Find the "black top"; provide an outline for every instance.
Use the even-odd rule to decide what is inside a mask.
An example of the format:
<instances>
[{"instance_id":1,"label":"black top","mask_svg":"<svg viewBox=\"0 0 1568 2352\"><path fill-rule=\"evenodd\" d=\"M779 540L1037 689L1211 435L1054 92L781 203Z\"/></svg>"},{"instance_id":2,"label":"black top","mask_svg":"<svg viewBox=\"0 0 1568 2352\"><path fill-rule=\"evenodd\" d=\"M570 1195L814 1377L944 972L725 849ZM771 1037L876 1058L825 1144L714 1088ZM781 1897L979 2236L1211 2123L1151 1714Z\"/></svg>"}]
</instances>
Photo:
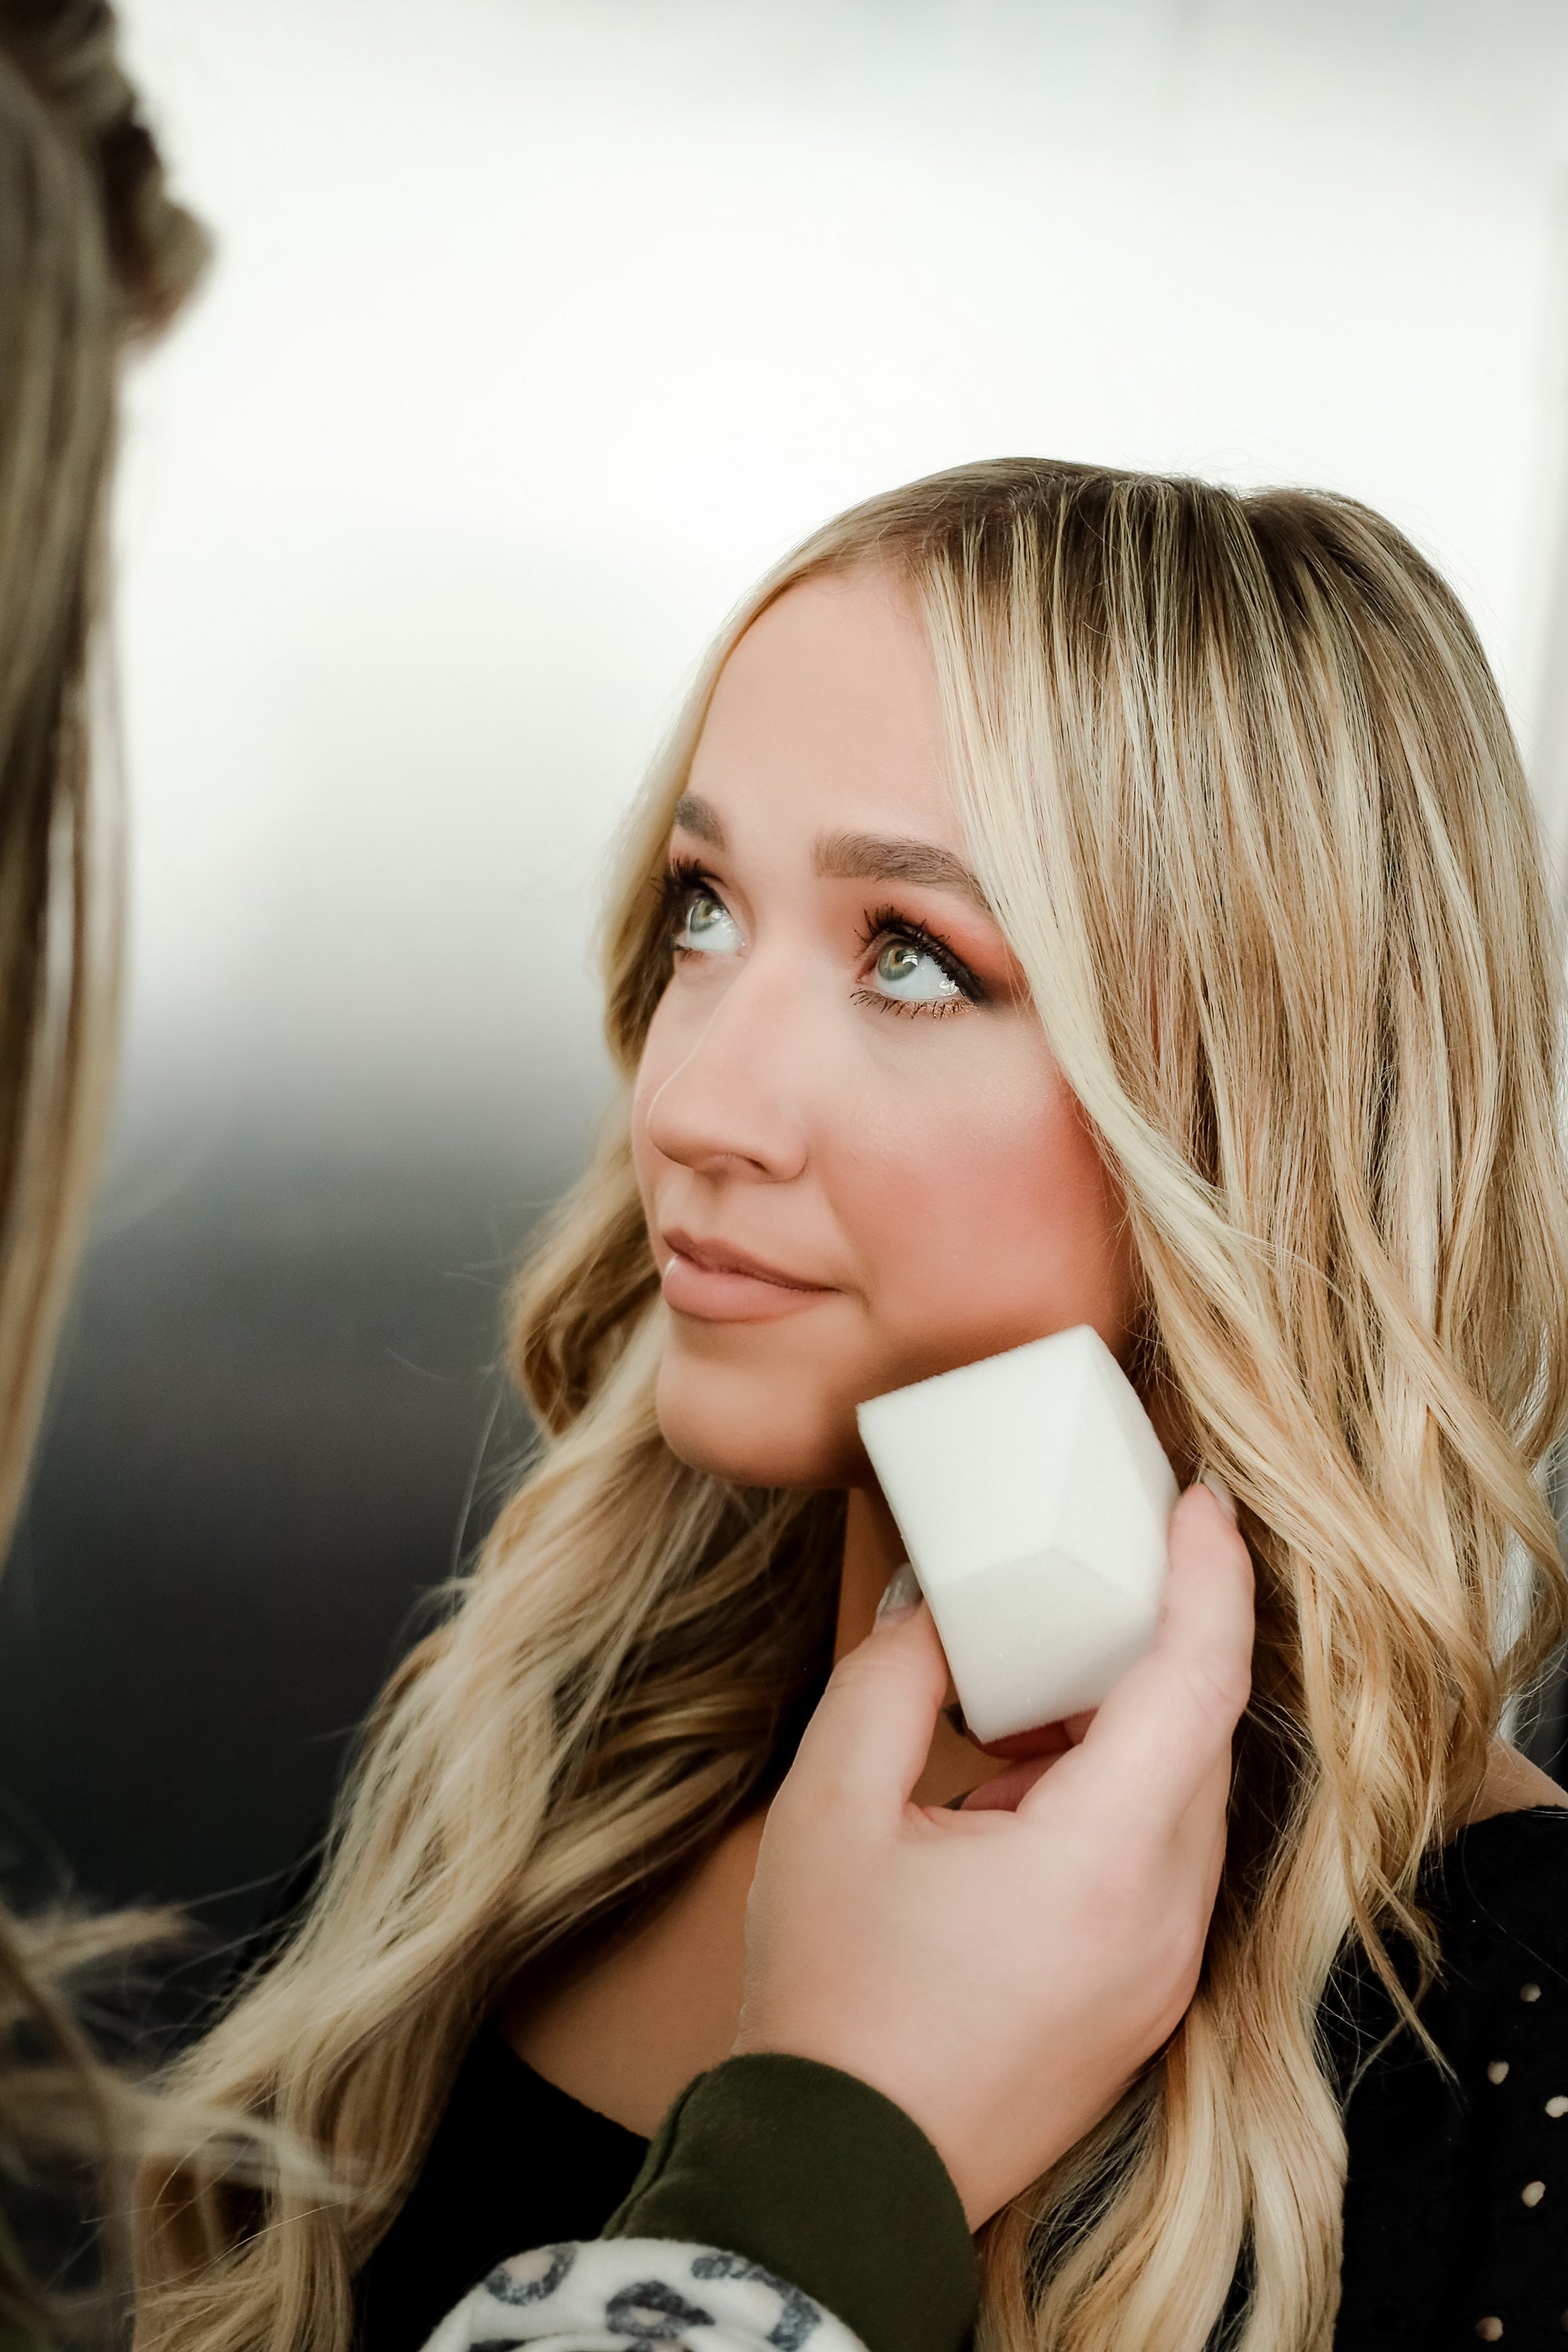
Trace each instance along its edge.
<instances>
[{"instance_id":1,"label":"black top","mask_svg":"<svg viewBox=\"0 0 1568 2352\"><path fill-rule=\"evenodd\" d=\"M417 2352L449 2309L500 2262L527 2247L595 2238L633 2185L649 2142L556 2087L519 2057L492 2022L480 2031L459 2072L419 2177L392 2226L374 2252L357 2284L363 2352Z\"/></svg>"},{"instance_id":2,"label":"black top","mask_svg":"<svg viewBox=\"0 0 1568 2352\"><path fill-rule=\"evenodd\" d=\"M1510 2352L1556 2352L1568 2344L1568 1808L1547 1807L1494 1817L1462 1832L1428 1864L1428 1895L1445 1953L1445 1980L1428 1995L1423 2016L1458 2076L1450 2086L1406 2033L1372 2063L1350 2097L1342 2294L1335 2352L1453 2352L1499 2341ZM418 2181L359 2280L362 2352L416 2352L445 2313L500 2261L527 2246L598 2236L639 2172L648 2142L550 2084L514 2053L493 2024L481 2031L461 2069ZM1362 1961L1338 1970L1323 2016L1342 2083L1393 2019L1387 1995ZM1403 1971L1414 1958L1394 1944Z\"/></svg>"}]
</instances>

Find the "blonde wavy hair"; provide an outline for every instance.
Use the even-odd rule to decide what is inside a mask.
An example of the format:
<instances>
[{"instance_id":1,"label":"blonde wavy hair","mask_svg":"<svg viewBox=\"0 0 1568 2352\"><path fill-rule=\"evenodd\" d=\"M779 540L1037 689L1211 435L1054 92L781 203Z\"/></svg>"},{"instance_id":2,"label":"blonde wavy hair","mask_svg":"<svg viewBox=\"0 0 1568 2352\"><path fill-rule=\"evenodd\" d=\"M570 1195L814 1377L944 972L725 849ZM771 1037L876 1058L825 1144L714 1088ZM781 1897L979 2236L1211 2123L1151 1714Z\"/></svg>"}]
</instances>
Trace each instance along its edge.
<instances>
[{"instance_id":1,"label":"blonde wavy hair","mask_svg":"<svg viewBox=\"0 0 1568 2352\"><path fill-rule=\"evenodd\" d=\"M1320 2009L1335 1961L1365 1949L1410 2027L1440 1959L1420 1872L1479 1790L1504 1699L1530 1685L1568 1623L1568 1594L1542 1474L1568 1415L1568 1203L1561 1116L1563 967L1533 807L1488 664L1455 596L1390 524L1349 499L1016 459L955 470L877 498L821 529L765 580L722 632L628 827L606 941L609 1037L625 1082L593 1162L525 1272L517 1297L516 1369L543 1432L537 1463L498 1521L456 1610L395 1675L368 1731L315 1899L289 1946L187 2061L187 2087L275 2119L323 2150L355 2190L331 2210L284 2187L267 2202L205 2193L177 2173L149 2185L141 2352L343 2352L353 2276L411 2187L465 2044L519 1968L656 1897L780 1771L830 1654L842 1498L737 1489L672 1457L652 1402L664 1317L628 1157L627 1091L669 961L658 882L672 811L726 653L770 601L813 574L883 565L912 590L930 638L973 856L1060 1062L1123 1185L1148 1296L1138 1373L1174 1400L1190 1444L1232 1484L1259 1570L1256 1694L1239 1739L1227 1857L1200 1987L1178 2032L1105 2123L982 2231L981 2345L1004 2352L1196 2352L1226 2322L1247 2352L1327 2352L1338 2298L1345 2134ZM1385 1939L1397 1931L1418 1962L1408 1995Z\"/></svg>"}]
</instances>

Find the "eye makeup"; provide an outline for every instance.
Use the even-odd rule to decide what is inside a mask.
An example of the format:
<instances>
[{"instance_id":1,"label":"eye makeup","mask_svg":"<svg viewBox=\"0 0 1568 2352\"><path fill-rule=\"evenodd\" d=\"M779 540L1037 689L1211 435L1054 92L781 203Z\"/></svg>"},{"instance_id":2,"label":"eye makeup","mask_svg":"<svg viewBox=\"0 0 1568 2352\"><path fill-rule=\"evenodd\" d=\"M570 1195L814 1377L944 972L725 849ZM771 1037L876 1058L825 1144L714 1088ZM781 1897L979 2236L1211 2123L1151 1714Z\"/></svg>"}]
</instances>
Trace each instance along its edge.
<instances>
[{"instance_id":1,"label":"eye makeup","mask_svg":"<svg viewBox=\"0 0 1568 2352\"><path fill-rule=\"evenodd\" d=\"M908 1015L940 1015L961 1009L963 1004L988 1003L989 993L973 971L942 938L922 922L889 905L868 912L858 940L864 953L903 942L931 961L958 992L957 995L931 1000L903 1000L863 987L856 991L857 1000Z\"/></svg>"},{"instance_id":2,"label":"eye makeup","mask_svg":"<svg viewBox=\"0 0 1568 2352\"><path fill-rule=\"evenodd\" d=\"M684 912L685 903L694 889L704 888L718 895L718 887L713 877L698 858L672 852L666 870L658 878L658 887L665 908L672 922Z\"/></svg>"},{"instance_id":3,"label":"eye makeup","mask_svg":"<svg viewBox=\"0 0 1568 2352\"><path fill-rule=\"evenodd\" d=\"M948 993L937 997L903 998L861 984L854 992L855 1002L910 1016L938 1016L990 1001L990 992L956 951L925 922L887 903L866 911L855 936L863 956L902 944L931 962L951 986ZM709 867L694 856L673 852L658 885L665 912L667 939L673 955L698 952L678 936L689 919L693 899L709 896L720 908L726 906L721 887Z\"/></svg>"}]
</instances>

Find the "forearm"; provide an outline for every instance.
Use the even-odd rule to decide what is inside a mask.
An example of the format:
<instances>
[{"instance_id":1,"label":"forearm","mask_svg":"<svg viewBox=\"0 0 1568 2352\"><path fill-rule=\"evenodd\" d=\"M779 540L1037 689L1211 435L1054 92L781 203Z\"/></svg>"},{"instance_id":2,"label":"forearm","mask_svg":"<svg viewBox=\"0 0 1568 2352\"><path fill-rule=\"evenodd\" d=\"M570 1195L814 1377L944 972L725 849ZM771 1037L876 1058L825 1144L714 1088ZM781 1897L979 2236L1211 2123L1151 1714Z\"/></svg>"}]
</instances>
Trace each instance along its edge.
<instances>
[{"instance_id":1,"label":"forearm","mask_svg":"<svg viewBox=\"0 0 1568 2352\"><path fill-rule=\"evenodd\" d=\"M673 2330L712 2326L728 2352L775 2352L779 2344L827 2352L964 2352L976 2309L976 2259L958 2194L935 2148L901 2108L849 2074L779 2053L727 2059L689 2084L665 2115L638 2178L595 2242L529 2252L499 2270L442 2324L427 2352L462 2352L478 2344L563 2344L584 2329L612 2330L641 2309L665 2315Z\"/></svg>"}]
</instances>

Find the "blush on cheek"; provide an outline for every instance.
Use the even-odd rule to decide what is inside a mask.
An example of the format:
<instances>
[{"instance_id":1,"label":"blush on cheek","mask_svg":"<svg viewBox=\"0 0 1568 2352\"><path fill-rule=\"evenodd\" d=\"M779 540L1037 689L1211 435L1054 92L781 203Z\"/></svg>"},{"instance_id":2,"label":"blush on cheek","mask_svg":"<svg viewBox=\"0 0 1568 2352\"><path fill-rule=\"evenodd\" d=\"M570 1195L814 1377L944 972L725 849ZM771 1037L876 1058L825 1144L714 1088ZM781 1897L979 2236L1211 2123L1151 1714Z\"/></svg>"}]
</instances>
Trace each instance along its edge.
<instances>
[{"instance_id":1,"label":"blush on cheek","mask_svg":"<svg viewBox=\"0 0 1568 2352\"><path fill-rule=\"evenodd\" d=\"M697 1171L739 1234L757 1233L755 1186L784 1181L794 1216L846 1287L779 1319L721 1322L672 1307L658 1389L659 1423L674 1453L695 1465L750 1486L815 1486L862 1484L869 1475L854 1414L860 1401L1079 1323L1089 1322L1122 1358L1136 1291L1122 1199L1032 1016L1006 1012L962 1018L915 1043L906 1027L826 1024L809 1062L807 1152L787 1176L713 1174L687 1157L673 1198ZM671 1198L670 1165L650 1136L648 1110L670 1070L681 1067L680 1039L661 1006L650 1032L633 1101L633 1156L647 1215Z\"/></svg>"},{"instance_id":2,"label":"blush on cheek","mask_svg":"<svg viewBox=\"0 0 1568 2352\"><path fill-rule=\"evenodd\" d=\"M900 1151L896 1179L886 1164L874 1172L866 1150L857 1155L866 1191L854 1222L869 1266L871 1304L889 1350L889 1388L1087 1321L1121 1354L1131 1321L1133 1283L1121 1197L1072 1097L1056 1082L1041 1112L1041 1073L1010 1097L1029 1106L1029 1116L1008 1118L1005 1089L965 1107L972 1115L927 1122L917 1155Z\"/></svg>"}]
</instances>

